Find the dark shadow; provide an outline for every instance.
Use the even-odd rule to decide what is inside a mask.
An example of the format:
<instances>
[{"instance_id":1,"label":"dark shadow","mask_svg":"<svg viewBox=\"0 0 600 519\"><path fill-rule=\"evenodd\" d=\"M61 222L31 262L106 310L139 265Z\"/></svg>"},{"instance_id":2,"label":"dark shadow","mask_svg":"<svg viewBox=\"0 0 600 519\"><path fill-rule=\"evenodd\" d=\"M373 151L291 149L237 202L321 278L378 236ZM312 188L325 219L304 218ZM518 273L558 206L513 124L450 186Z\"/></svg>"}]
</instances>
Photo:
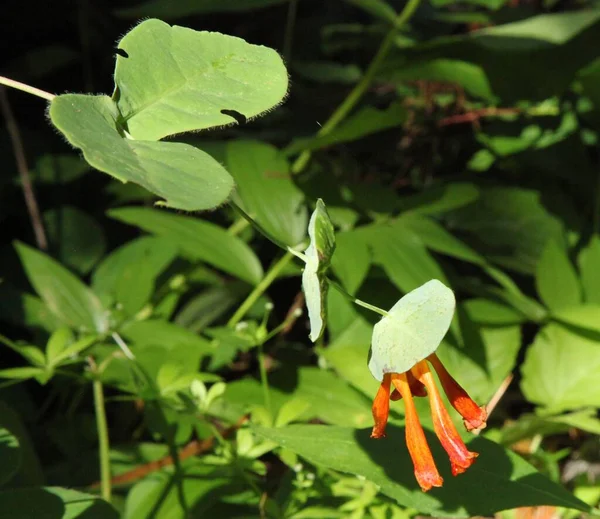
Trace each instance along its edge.
<instances>
[{"instance_id":1,"label":"dark shadow","mask_svg":"<svg viewBox=\"0 0 600 519\"><path fill-rule=\"evenodd\" d=\"M7 489L0 492L0 519L13 519L16 517L25 517L51 519L62 519L65 513L65 506L63 502L59 497L48 491L42 488L19 488L17 489Z\"/></svg>"},{"instance_id":2,"label":"dark shadow","mask_svg":"<svg viewBox=\"0 0 600 519\"><path fill-rule=\"evenodd\" d=\"M118 48L115 50L115 54L124 58L129 58L129 54L123 49Z\"/></svg>"}]
</instances>

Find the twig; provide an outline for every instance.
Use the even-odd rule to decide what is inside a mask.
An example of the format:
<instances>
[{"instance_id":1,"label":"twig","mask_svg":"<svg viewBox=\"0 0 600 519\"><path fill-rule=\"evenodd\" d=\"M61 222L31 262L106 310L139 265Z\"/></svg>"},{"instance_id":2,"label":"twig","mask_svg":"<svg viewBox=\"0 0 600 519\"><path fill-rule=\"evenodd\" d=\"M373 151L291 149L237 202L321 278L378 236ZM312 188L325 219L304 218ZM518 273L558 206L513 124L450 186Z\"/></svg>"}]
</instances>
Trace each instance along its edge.
<instances>
[{"instance_id":1,"label":"twig","mask_svg":"<svg viewBox=\"0 0 600 519\"><path fill-rule=\"evenodd\" d=\"M139 466L131 470L112 478L111 485L119 485L130 484L143 478L148 475L165 467L173 465L174 461L172 455L168 455L162 458ZM215 436L210 437L202 440L193 440L179 451L179 460L183 461L191 457L200 455L212 449L215 442ZM230 436L247 422L248 416L243 416L232 426L224 430L222 434L223 439ZM95 482L88 488L92 490L96 489L100 486L100 482Z\"/></svg>"},{"instance_id":2,"label":"twig","mask_svg":"<svg viewBox=\"0 0 600 519\"><path fill-rule=\"evenodd\" d=\"M442 119L438 122L438 126L440 127L458 124L471 123L477 122L480 119L486 117L493 117L507 115L518 115L524 111L518 108L510 107L512 108L486 108L472 111L447 117Z\"/></svg>"},{"instance_id":3,"label":"twig","mask_svg":"<svg viewBox=\"0 0 600 519\"><path fill-rule=\"evenodd\" d=\"M485 409L487 413L487 418L489 418L495 408L506 392L512 381L514 376L511 372L503 381L498 388L486 406ZM479 434L481 430L473 430L472 433L476 435Z\"/></svg>"},{"instance_id":4,"label":"twig","mask_svg":"<svg viewBox=\"0 0 600 519\"><path fill-rule=\"evenodd\" d=\"M56 97L55 95L40 89L31 86L18 81L7 78L3 76L0 76L0 85L5 85L42 98L51 101Z\"/></svg>"},{"instance_id":5,"label":"twig","mask_svg":"<svg viewBox=\"0 0 600 519\"><path fill-rule=\"evenodd\" d=\"M4 87L0 86L0 104L6 123L7 130L10 137L17 167L21 180L21 184L27 208L33 229L37 246L44 251L48 248L48 243L36 198L30 176L20 132Z\"/></svg>"},{"instance_id":6,"label":"twig","mask_svg":"<svg viewBox=\"0 0 600 519\"><path fill-rule=\"evenodd\" d=\"M303 308L305 301L304 291L299 291L295 297L292 304L289 309L284 320L286 324L280 331L280 335L284 336L288 334L294 325L299 316L298 310Z\"/></svg>"}]
</instances>

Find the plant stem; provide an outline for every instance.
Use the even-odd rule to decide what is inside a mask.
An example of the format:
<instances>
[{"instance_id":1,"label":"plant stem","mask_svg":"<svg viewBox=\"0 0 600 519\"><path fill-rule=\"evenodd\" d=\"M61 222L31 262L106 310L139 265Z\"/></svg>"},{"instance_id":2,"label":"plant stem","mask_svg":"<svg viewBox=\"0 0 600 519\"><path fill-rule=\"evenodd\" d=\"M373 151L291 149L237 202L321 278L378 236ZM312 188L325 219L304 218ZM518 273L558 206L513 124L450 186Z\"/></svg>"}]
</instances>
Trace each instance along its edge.
<instances>
[{"instance_id":1,"label":"plant stem","mask_svg":"<svg viewBox=\"0 0 600 519\"><path fill-rule=\"evenodd\" d=\"M0 76L0 84L23 91L30 94L40 97L49 101L51 101L54 99L55 95L37 88L31 86L2 76Z\"/></svg>"},{"instance_id":2,"label":"plant stem","mask_svg":"<svg viewBox=\"0 0 600 519\"><path fill-rule=\"evenodd\" d=\"M111 500L111 480L109 450L109 439L102 382L100 380L98 371L94 360L89 356L88 361L94 374L93 387L94 402L99 449L100 478L101 482L101 497L109 503Z\"/></svg>"},{"instance_id":3,"label":"plant stem","mask_svg":"<svg viewBox=\"0 0 600 519\"><path fill-rule=\"evenodd\" d=\"M246 219L242 217L241 217L232 224L227 230L228 233L235 236L239 235L240 233L250 225L250 222Z\"/></svg>"},{"instance_id":4,"label":"plant stem","mask_svg":"<svg viewBox=\"0 0 600 519\"><path fill-rule=\"evenodd\" d=\"M264 402L265 406L270 414L272 412L270 396L269 385L265 361L265 356L263 347L263 343L258 345L258 357L261 382L263 393Z\"/></svg>"},{"instance_id":5,"label":"plant stem","mask_svg":"<svg viewBox=\"0 0 600 519\"><path fill-rule=\"evenodd\" d=\"M15 118L4 87L0 87L0 106L6 122L7 130L11 140L17 168L20 177L23 194L36 241L38 248L44 250L48 249L48 242L36 197L29 173L29 169L19 128Z\"/></svg>"},{"instance_id":6,"label":"plant stem","mask_svg":"<svg viewBox=\"0 0 600 519\"><path fill-rule=\"evenodd\" d=\"M370 310L384 317L388 317L390 313L378 307L365 302L353 296L347 292L337 283L329 279L328 280L329 285L336 289L338 292L353 303Z\"/></svg>"},{"instance_id":7,"label":"plant stem","mask_svg":"<svg viewBox=\"0 0 600 519\"><path fill-rule=\"evenodd\" d=\"M386 36L368 67L365 73L359 82L329 118L317 133L318 136L323 136L331 132L352 110L367 91L389 51L400 28L407 23L416 10L422 0L409 0L403 10L397 17L392 28ZM311 151L308 150L301 153L292 166L292 172L295 174L300 173L306 166L311 156Z\"/></svg>"},{"instance_id":8,"label":"plant stem","mask_svg":"<svg viewBox=\"0 0 600 519\"><path fill-rule=\"evenodd\" d=\"M283 49L283 56L285 60L289 63L291 58L294 30L296 18L298 0L290 0L289 3L285 31Z\"/></svg>"},{"instance_id":9,"label":"plant stem","mask_svg":"<svg viewBox=\"0 0 600 519\"><path fill-rule=\"evenodd\" d=\"M269 287L279 274L292 259L294 256L288 251L273 265L261 281L253 290L239 307L230 319L227 324L230 327L235 326L244 316L252 306Z\"/></svg>"}]
</instances>

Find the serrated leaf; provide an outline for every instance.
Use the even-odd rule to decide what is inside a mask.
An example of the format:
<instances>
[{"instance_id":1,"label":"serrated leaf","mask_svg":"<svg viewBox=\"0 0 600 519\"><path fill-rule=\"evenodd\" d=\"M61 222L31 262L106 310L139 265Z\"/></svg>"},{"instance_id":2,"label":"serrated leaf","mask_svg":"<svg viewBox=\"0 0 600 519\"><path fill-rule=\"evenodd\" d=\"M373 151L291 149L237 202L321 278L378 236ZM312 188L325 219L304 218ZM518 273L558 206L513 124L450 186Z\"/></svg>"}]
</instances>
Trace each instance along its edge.
<instances>
[{"instance_id":1,"label":"serrated leaf","mask_svg":"<svg viewBox=\"0 0 600 519\"><path fill-rule=\"evenodd\" d=\"M119 48L127 52L127 57L118 54L115 72L115 97L124 126L134 139L154 141L173 134L231 124L235 120L222 110L238 112L248 120L279 104L287 93L288 83L287 72L279 55L270 48L249 44L240 38L214 32L200 31L168 24L156 19L149 19L138 25L119 42Z\"/></svg>"},{"instance_id":2,"label":"serrated leaf","mask_svg":"<svg viewBox=\"0 0 600 519\"><path fill-rule=\"evenodd\" d=\"M561 308L578 305L581 301L581 288L577 274L573 266L568 257L565 249L559 246L555 240L550 240L544 249L537 265L536 272L536 285L538 293L543 301L550 310L557 310Z\"/></svg>"},{"instance_id":3,"label":"serrated leaf","mask_svg":"<svg viewBox=\"0 0 600 519\"><path fill-rule=\"evenodd\" d=\"M255 430L256 434L295 452L312 463L332 469L361 476L378 485L383 493L391 497L403 506L435 517L457 517L490 516L499 511L523 506L552 505L585 511L590 508L565 489L539 473L529 464L517 455L484 438L476 438L468 443L469 449L479 453L477 461L466 473L456 477L452 476L446 464L438 463L444 482L443 487L433 489L427 493L422 492L414 479L411 460L405 447L404 429L391 425L386 429L387 439L375 440L370 438L370 429L356 430L339 427L316 425L292 425L284 428L272 429L260 428ZM440 460L444 457L433 434L427 434L434 456Z\"/></svg>"},{"instance_id":4,"label":"serrated leaf","mask_svg":"<svg viewBox=\"0 0 600 519\"><path fill-rule=\"evenodd\" d=\"M71 273L50 257L22 243L16 243L16 248L30 282L47 305L64 323L73 328L104 333L107 329L108 325L106 312L95 294Z\"/></svg>"},{"instance_id":5,"label":"serrated leaf","mask_svg":"<svg viewBox=\"0 0 600 519\"><path fill-rule=\"evenodd\" d=\"M596 406L600 400L600 385L596 383L600 376L600 342L589 337L578 334L557 323L551 323L543 328L536 336L535 340L529 348L521 371L523 376L521 387L528 400L556 412L588 406Z\"/></svg>"},{"instance_id":6,"label":"serrated leaf","mask_svg":"<svg viewBox=\"0 0 600 519\"><path fill-rule=\"evenodd\" d=\"M454 314L455 300L453 292L441 282L434 279L405 295L389 310L388 315L376 324L373 330L371 356L369 360L369 369L374 377L381 381L385 373L404 373L436 350L448 330Z\"/></svg>"},{"instance_id":7,"label":"serrated leaf","mask_svg":"<svg viewBox=\"0 0 600 519\"><path fill-rule=\"evenodd\" d=\"M146 231L168 239L178 247L186 257L195 260L200 260L252 284L257 284L262 278L263 273L261 263L248 245L240 239L230 234L219 226L197 218L173 214L166 211L147 208L130 207L112 210L108 212L109 216L128 224L137 226Z\"/></svg>"},{"instance_id":8,"label":"serrated leaf","mask_svg":"<svg viewBox=\"0 0 600 519\"><path fill-rule=\"evenodd\" d=\"M74 94L56 96L51 103L49 112L52 122L65 136L71 145L81 150L88 163L97 169L123 182L133 182L164 199L164 204L174 208L191 211L211 209L223 203L228 197L233 187L233 180L224 168L208 154L190 145L172 142L157 142L125 138L121 127L119 110L114 102L107 96L90 96Z\"/></svg>"}]
</instances>

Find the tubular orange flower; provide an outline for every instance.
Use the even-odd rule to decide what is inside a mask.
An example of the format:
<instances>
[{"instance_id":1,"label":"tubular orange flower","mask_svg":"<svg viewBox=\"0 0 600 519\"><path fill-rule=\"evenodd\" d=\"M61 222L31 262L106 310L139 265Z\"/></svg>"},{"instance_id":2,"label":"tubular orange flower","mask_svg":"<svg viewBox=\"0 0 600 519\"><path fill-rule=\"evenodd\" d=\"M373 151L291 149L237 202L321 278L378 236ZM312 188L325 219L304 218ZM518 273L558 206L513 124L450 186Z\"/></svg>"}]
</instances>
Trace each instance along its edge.
<instances>
[{"instance_id":1,"label":"tubular orange flower","mask_svg":"<svg viewBox=\"0 0 600 519\"><path fill-rule=\"evenodd\" d=\"M418 362L406 373L385 373L374 402L372 410L375 422L371 435L372 439L384 437L389 414L389 400L403 399L405 403L406 443L414 466L415 476L421 489L426 492L432 488L442 486L443 480L439 474L419 420L414 403L413 396L429 396L434 428L436 435L450 458L452 475L457 476L471 466L478 454L467 449L445 407L431 371L425 359ZM434 354L427 358L439 375L444 390L455 408L464 418L468 430L484 427L486 416L485 410L477 406L464 390L450 375ZM390 393L390 384L396 388Z\"/></svg>"},{"instance_id":2,"label":"tubular orange flower","mask_svg":"<svg viewBox=\"0 0 600 519\"><path fill-rule=\"evenodd\" d=\"M434 353L449 328L455 309L455 300L453 292L438 280L432 280L403 296L374 327L369 364L370 371L381 384L373 404L374 425L371 438L384 438L389 412L389 401L403 399L405 406L406 443L412 460L417 481L423 491L442 485L443 481L438 471L419 420L413 400L413 396L429 396L434 430L450 459L452 474L456 476L470 467L478 454L467 449L445 407L428 362L433 366L452 405L464 417L466 429L471 430L484 427L487 416L485 409L478 406L448 372ZM395 390L390 392L392 384Z\"/></svg>"}]
</instances>

